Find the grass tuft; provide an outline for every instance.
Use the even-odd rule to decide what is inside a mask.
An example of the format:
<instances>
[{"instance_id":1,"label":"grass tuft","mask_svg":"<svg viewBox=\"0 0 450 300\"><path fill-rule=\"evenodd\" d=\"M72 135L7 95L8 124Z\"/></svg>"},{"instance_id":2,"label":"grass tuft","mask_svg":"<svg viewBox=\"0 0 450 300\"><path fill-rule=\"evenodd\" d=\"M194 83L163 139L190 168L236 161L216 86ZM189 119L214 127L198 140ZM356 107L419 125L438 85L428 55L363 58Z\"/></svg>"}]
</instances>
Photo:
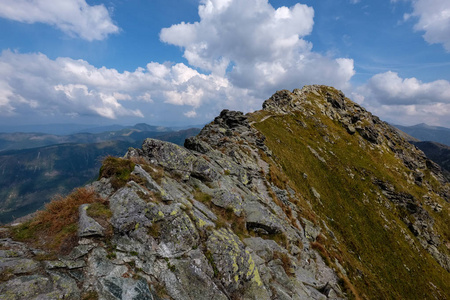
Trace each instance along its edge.
<instances>
[{"instance_id":1,"label":"grass tuft","mask_svg":"<svg viewBox=\"0 0 450 300\"><path fill-rule=\"evenodd\" d=\"M119 158L111 156L107 156L103 161L102 167L100 169L99 174L99 178L111 178L111 183L114 189L118 189L126 185L130 178L130 175L133 170L136 164L131 160Z\"/></svg>"},{"instance_id":2,"label":"grass tuft","mask_svg":"<svg viewBox=\"0 0 450 300\"><path fill-rule=\"evenodd\" d=\"M35 246L54 251L61 252L69 251L77 240L78 220L79 216L78 209L80 205L88 203L97 203L102 204L106 201L99 197L94 190L86 188L78 188L66 197L58 196L45 206L44 210L37 212L36 216L31 220L13 228L12 233L14 239L21 241L27 241L32 242Z\"/></svg>"}]
</instances>

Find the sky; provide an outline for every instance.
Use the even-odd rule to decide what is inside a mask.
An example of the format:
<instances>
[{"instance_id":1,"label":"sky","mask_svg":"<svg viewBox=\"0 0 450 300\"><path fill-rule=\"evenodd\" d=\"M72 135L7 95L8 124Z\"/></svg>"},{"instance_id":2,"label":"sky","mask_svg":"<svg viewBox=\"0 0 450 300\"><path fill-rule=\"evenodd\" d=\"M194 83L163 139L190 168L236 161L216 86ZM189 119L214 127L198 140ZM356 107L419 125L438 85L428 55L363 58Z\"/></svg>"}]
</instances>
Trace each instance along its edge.
<instances>
[{"instance_id":1,"label":"sky","mask_svg":"<svg viewBox=\"0 0 450 300\"><path fill-rule=\"evenodd\" d=\"M278 90L300 88L308 84L331 85L343 91L347 96L387 122L404 125L423 123L450 128L450 0L217 0L58 0L0 0L0 126L20 125L72 123L100 125L147 123L152 125L179 126L208 123L223 109L239 110L245 112L261 109L262 103Z\"/></svg>"}]
</instances>

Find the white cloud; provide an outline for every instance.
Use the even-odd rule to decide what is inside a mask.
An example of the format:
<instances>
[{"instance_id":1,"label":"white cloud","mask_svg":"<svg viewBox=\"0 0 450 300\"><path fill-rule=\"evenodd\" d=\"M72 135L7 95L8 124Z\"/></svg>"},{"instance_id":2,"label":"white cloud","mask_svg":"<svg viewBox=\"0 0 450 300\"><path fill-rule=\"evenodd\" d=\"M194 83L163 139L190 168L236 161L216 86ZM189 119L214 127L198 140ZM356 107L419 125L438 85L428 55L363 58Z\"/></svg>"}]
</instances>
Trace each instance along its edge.
<instances>
[{"instance_id":1,"label":"white cloud","mask_svg":"<svg viewBox=\"0 0 450 300\"><path fill-rule=\"evenodd\" d=\"M191 118L198 116L205 117L208 112L218 113L223 108L246 110L259 108L260 103L248 94L248 90L233 87L227 79L213 74L205 75L183 64L161 64L153 62L148 64L146 69L139 68L133 72L126 71L121 73L114 69L97 68L82 60L75 60L68 58L59 58L52 60L42 54L20 54L6 50L0 54L0 115L35 116L47 117L58 115L85 116L99 116L112 119L123 117L147 117L161 110L160 120L167 122L171 117L175 120L184 115L182 110L178 115L169 116L169 111L175 106L196 108L195 115L192 111L184 116ZM235 97L247 101L234 101Z\"/></svg>"},{"instance_id":2,"label":"white cloud","mask_svg":"<svg viewBox=\"0 0 450 300\"><path fill-rule=\"evenodd\" d=\"M423 36L426 41L431 44L438 43L442 44L446 50L450 52L450 1L446 0L412 0L413 13L409 14L405 14L404 18L409 19L415 16L418 20L414 27L415 30L425 32ZM392 1L390 2L398 2L399 0Z\"/></svg>"},{"instance_id":3,"label":"white cloud","mask_svg":"<svg viewBox=\"0 0 450 300\"><path fill-rule=\"evenodd\" d=\"M246 112L261 108L261 103L277 90L299 88L306 84L327 84L342 89L350 86L349 81L355 73L352 59L327 56L312 51L312 44L303 38L313 30L314 9L302 4L274 9L267 0L202 0L199 9L200 21L195 23L181 23L161 30L160 37L162 41L182 47L189 65L181 63L150 63L133 71L120 72L105 67L97 68L85 61L62 57L53 60L42 54L20 54L6 50L0 56L0 114L30 115L35 114L46 116L64 115L77 116L101 116L106 118L147 117L158 118L166 123L171 120L178 121L188 118L196 118L200 121L209 121L223 108L239 110Z\"/></svg>"},{"instance_id":4,"label":"white cloud","mask_svg":"<svg viewBox=\"0 0 450 300\"><path fill-rule=\"evenodd\" d=\"M444 103L450 103L450 82L445 80L439 80L427 83L424 83L415 78L402 78L395 72L387 71L389 72L377 74L370 79L364 88L366 95L372 99L382 104L408 105L417 104Z\"/></svg>"},{"instance_id":5,"label":"white cloud","mask_svg":"<svg viewBox=\"0 0 450 300\"><path fill-rule=\"evenodd\" d=\"M184 115L189 118L193 118L197 117L197 114L195 110L190 110L192 111L185 112Z\"/></svg>"},{"instance_id":6,"label":"white cloud","mask_svg":"<svg viewBox=\"0 0 450 300\"><path fill-rule=\"evenodd\" d=\"M450 82L445 80L438 80L425 83L415 78L401 78L397 73L389 71L390 72L381 73L374 76L352 96L368 110L388 121L395 124L407 124L411 125L423 122L435 125L450 126L450 120L448 116L450 115Z\"/></svg>"},{"instance_id":7,"label":"white cloud","mask_svg":"<svg viewBox=\"0 0 450 300\"><path fill-rule=\"evenodd\" d=\"M242 88L249 88L254 96L265 97L274 90L284 88L292 89L306 84L317 83L333 85L343 89L354 74L352 59L335 59L312 52L312 44L302 38L312 33L314 12L313 8L298 3L290 8L284 7L274 9L267 0L202 0L199 9L200 21L193 23L181 23L161 30L160 37L162 41L184 48L184 56L191 65L220 76L226 76L233 85Z\"/></svg>"},{"instance_id":8,"label":"white cloud","mask_svg":"<svg viewBox=\"0 0 450 300\"><path fill-rule=\"evenodd\" d=\"M89 41L96 40L101 40L105 38L110 34L119 32L119 29L112 21L109 13L103 4L91 6L87 4L85 0L66 0L62 1L48 0L0 0L0 17L26 23L35 23L37 22L49 24L58 28L67 34L74 36L78 36Z\"/></svg>"}]
</instances>

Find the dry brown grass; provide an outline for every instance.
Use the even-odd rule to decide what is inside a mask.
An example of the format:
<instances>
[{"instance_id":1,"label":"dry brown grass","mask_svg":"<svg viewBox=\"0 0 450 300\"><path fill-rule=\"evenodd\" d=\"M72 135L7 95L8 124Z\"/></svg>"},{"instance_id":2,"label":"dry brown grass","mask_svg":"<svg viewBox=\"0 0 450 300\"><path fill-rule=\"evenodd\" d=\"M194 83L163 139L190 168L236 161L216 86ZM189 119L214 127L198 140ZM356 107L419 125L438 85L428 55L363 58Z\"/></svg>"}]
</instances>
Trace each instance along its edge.
<instances>
[{"instance_id":1,"label":"dry brown grass","mask_svg":"<svg viewBox=\"0 0 450 300\"><path fill-rule=\"evenodd\" d=\"M73 244L77 242L77 224L79 216L78 211L78 207L83 204L96 202L105 204L105 200L98 196L94 190L86 188L77 188L72 193L65 197L59 196L46 205L44 210L37 212L36 216L31 220L17 227L12 230L14 238L18 240L28 241L32 242L35 246L58 252L65 252L70 249Z\"/></svg>"},{"instance_id":2,"label":"dry brown grass","mask_svg":"<svg viewBox=\"0 0 450 300\"><path fill-rule=\"evenodd\" d=\"M292 262L288 255L288 254L282 252L276 251L275 250L273 255L275 260L276 259L280 259L283 268L287 275L291 276L295 275L294 274L292 267Z\"/></svg>"}]
</instances>

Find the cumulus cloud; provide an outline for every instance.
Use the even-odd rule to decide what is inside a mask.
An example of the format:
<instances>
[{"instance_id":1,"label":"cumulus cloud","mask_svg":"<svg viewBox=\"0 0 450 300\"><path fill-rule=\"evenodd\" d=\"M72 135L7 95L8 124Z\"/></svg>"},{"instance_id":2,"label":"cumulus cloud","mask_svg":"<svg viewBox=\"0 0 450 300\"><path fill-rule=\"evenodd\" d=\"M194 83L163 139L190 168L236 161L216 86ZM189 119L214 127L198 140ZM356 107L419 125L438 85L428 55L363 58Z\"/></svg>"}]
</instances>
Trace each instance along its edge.
<instances>
[{"instance_id":1,"label":"cumulus cloud","mask_svg":"<svg viewBox=\"0 0 450 300\"><path fill-rule=\"evenodd\" d=\"M408 19L412 17L417 18L418 20L414 27L415 30L425 32L423 36L426 41L432 44L441 42L446 50L450 52L450 1L446 0L412 0L413 12L405 15L405 19ZM399 1L397 0L392 2Z\"/></svg>"},{"instance_id":2,"label":"cumulus cloud","mask_svg":"<svg viewBox=\"0 0 450 300\"><path fill-rule=\"evenodd\" d=\"M391 71L374 75L364 86L360 87L353 96L369 110L392 123L413 125L422 122L445 126L450 126L450 120L448 117L450 114L450 82L445 80L438 80L431 82L423 82L415 78L402 78L396 73Z\"/></svg>"},{"instance_id":3,"label":"cumulus cloud","mask_svg":"<svg viewBox=\"0 0 450 300\"><path fill-rule=\"evenodd\" d=\"M347 85L350 78L354 75L353 60L343 58L335 59L312 52L312 44L303 38L311 33L314 23L314 12L313 8L298 3L289 8L284 6L274 9L267 0L249 0L245 1L231 0L202 0L199 9L200 22L191 23L181 23L161 30L160 37L162 41L183 48L185 57L191 65L220 76L226 76L232 84L238 87L251 89L255 96L266 96L269 91L282 88L295 88L304 84L317 83L328 84L343 88Z\"/></svg>"},{"instance_id":4,"label":"cumulus cloud","mask_svg":"<svg viewBox=\"0 0 450 300\"><path fill-rule=\"evenodd\" d=\"M422 82L415 78L402 78L395 72L388 71L387 72L374 75L368 82L364 88L366 95L382 104L408 105L415 104L448 103L450 103L450 82L445 80L439 80L427 83Z\"/></svg>"},{"instance_id":5,"label":"cumulus cloud","mask_svg":"<svg viewBox=\"0 0 450 300\"><path fill-rule=\"evenodd\" d=\"M161 30L160 37L162 41L182 48L188 64L152 62L133 71L120 72L106 67L97 68L85 61L62 57L53 60L42 54L22 54L4 50L0 57L0 115L27 114L81 116L101 116L105 118L142 117L161 118L152 122L167 122L170 113L172 120L179 121L188 118L197 118L198 122L208 121L216 116L221 109L226 108L247 112L260 108L262 101L268 98L275 90L299 88L306 84L327 84L343 89L350 86L349 81L355 73L353 59L326 56L312 51L312 44L305 39L313 30L314 9L298 3L291 7L273 8L267 0L201 0L199 7L200 22L180 23ZM32 3L47 7L44 0L8 2L8 8L16 2L27 7ZM36 17L17 17L20 21L43 20ZM88 10L95 7L99 10L99 19L106 15L100 13L104 7L88 6ZM71 0L64 2L73 3L81 6L85 0ZM89 33L94 31L89 25Z\"/></svg>"},{"instance_id":6,"label":"cumulus cloud","mask_svg":"<svg viewBox=\"0 0 450 300\"><path fill-rule=\"evenodd\" d=\"M216 113L224 107L243 110L250 108L257 108L256 99L248 95L248 91L233 87L226 78L211 74L205 75L183 64L162 64L153 62L132 72L119 72L115 69L97 68L82 60L75 60L68 58L59 58L52 60L43 54L19 54L6 49L0 56L0 115L5 116L17 115L50 116L58 115L77 116L99 116L111 119L122 117L147 117L159 111L166 112L160 119L167 122L169 107L178 106L186 111L185 107L192 108L183 116L191 118L201 115L205 116L207 111ZM247 99L247 102L235 101L234 97ZM203 104L207 104L198 111L192 109L199 108ZM180 116L173 116L176 120Z\"/></svg>"},{"instance_id":7,"label":"cumulus cloud","mask_svg":"<svg viewBox=\"0 0 450 300\"><path fill-rule=\"evenodd\" d=\"M46 0L0 0L0 17L26 23L37 23L35 22L45 23L56 27L68 34L72 36L78 36L89 41L96 40L101 40L105 38L110 34L119 32L119 29L112 21L109 13L104 5L97 5L91 6L87 4L85 0L66 0L62 1Z\"/></svg>"}]
</instances>

